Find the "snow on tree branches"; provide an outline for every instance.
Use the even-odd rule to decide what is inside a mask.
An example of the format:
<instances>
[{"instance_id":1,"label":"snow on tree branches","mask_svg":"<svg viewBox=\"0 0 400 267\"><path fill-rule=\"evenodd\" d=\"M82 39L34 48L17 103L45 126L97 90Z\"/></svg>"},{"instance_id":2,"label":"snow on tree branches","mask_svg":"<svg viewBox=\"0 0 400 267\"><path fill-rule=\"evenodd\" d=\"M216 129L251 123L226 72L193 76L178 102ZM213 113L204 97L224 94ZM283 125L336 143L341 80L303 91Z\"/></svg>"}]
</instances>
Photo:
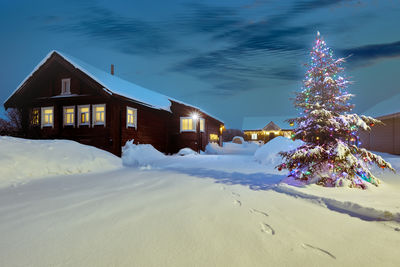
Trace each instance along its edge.
<instances>
[{"instance_id":1,"label":"snow on tree branches","mask_svg":"<svg viewBox=\"0 0 400 267\"><path fill-rule=\"evenodd\" d=\"M289 176L303 180L308 183L315 183L325 186L348 186L366 189L368 183L378 186L381 181L371 173L369 167L374 163L383 169L387 168L394 171L390 164L377 155L359 147L360 143L357 133L360 129L368 131L375 125L382 124L382 122L371 117L348 113L355 107L347 101L354 95L348 93L347 88L350 83L342 73L344 69L341 65L346 60L343 58L335 59L332 52L318 32L315 43L310 54L311 58L303 83L302 91L296 94L294 106L302 111L299 117L287 120L291 123L296 123L297 127L292 136L292 140L301 139L305 144L294 150L279 153L285 161L277 166L278 170L289 169Z\"/></svg>"}]
</instances>

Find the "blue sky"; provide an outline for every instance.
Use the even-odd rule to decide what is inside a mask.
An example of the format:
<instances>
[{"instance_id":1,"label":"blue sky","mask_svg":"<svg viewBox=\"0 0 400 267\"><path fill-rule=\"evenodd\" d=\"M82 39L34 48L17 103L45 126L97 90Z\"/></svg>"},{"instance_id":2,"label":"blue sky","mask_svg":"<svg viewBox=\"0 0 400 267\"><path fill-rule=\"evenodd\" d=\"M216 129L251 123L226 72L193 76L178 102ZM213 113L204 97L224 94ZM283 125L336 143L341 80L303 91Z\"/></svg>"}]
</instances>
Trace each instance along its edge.
<instances>
[{"instance_id":1,"label":"blue sky","mask_svg":"<svg viewBox=\"0 0 400 267\"><path fill-rule=\"evenodd\" d=\"M196 1L118 1L0 1L0 51L2 68L0 72L0 101L4 101L42 58L51 50L59 50L108 71L112 62L116 67L116 75L150 89L198 106L224 120L228 127L241 128L243 117L260 116L292 116L298 113L292 106L293 92L299 91L310 49L317 31L320 31L336 56L350 56L346 65L346 73L354 82L349 91L357 96L351 101L356 105L355 112L361 113L376 103L400 93L397 79L400 75L400 1L390 0L373 0L369 1L337 0L280 1L276 0Z\"/></svg>"}]
</instances>

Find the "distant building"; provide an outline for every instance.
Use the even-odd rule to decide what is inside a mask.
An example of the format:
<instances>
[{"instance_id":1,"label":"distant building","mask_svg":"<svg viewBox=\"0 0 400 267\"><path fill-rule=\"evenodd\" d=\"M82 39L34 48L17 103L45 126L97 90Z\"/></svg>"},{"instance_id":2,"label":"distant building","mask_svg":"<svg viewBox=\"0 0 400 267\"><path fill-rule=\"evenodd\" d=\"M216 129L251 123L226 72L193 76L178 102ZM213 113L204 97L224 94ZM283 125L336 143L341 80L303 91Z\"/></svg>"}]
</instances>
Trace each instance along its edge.
<instances>
[{"instance_id":1,"label":"distant building","mask_svg":"<svg viewBox=\"0 0 400 267\"><path fill-rule=\"evenodd\" d=\"M290 138L293 132L292 127L284 120L288 119L284 117L245 117L243 121L243 125L242 126L244 134L244 139L247 141L261 142L266 143L271 140L277 136L282 136Z\"/></svg>"},{"instance_id":2,"label":"distant building","mask_svg":"<svg viewBox=\"0 0 400 267\"><path fill-rule=\"evenodd\" d=\"M382 121L386 125L375 125L371 127L371 132L360 131L359 135L360 137L361 146L369 150L394 154L400 155L400 94L398 94L377 104L362 114L372 116Z\"/></svg>"},{"instance_id":3,"label":"distant building","mask_svg":"<svg viewBox=\"0 0 400 267\"><path fill-rule=\"evenodd\" d=\"M161 94L144 88L114 76L114 68L111 64L111 74L100 70L81 61L56 51L51 51L39 64L4 103L5 108L16 108L21 111L23 132L26 137L41 139L69 139L106 150L117 155L121 155L121 147L129 140L134 139L135 143L151 144L160 151L167 153L175 153L182 148L188 147L196 151L203 150L209 142L220 142L223 128L223 122L198 108Z\"/></svg>"}]
</instances>

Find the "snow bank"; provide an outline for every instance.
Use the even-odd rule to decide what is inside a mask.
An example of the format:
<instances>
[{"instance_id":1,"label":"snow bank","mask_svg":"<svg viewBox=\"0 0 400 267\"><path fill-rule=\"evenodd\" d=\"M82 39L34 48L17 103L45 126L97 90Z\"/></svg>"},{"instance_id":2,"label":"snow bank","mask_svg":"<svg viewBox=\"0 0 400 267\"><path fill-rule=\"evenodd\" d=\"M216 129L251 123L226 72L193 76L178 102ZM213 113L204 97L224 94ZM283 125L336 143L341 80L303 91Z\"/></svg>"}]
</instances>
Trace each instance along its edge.
<instances>
[{"instance_id":1,"label":"snow bank","mask_svg":"<svg viewBox=\"0 0 400 267\"><path fill-rule=\"evenodd\" d=\"M206 154L216 154L221 155L226 154L251 155L259 148L259 145L255 143L249 142L245 142L242 144L238 144L230 142L224 142L222 147L221 147L217 144L213 143L209 143L206 147L206 151L205 149Z\"/></svg>"},{"instance_id":2,"label":"snow bank","mask_svg":"<svg viewBox=\"0 0 400 267\"><path fill-rule=\"evenodd\" d=\"M112 154L94 147L80 144L74 141L66 140L33 140L0 136L0 187L3 187L25 183L33 179L37 179L51 176L93 172L102 172L122 167L120 159Z\"/></svg>"},{"instance_id":3,"label":"snow bank","mask_svg":"<svg viewBox=\"0 0 400 267\"><path fill-rule=\"evenodd\" d=\"M293 141L290 139L280 136L273 139L259 148L257 150L254 155L255 160L260 163L266 165L276 165L280 164L282 159L278 153L282 151L287 151L292 150L302 145L304 143L300 140Z\"/></svg>"},{"instance_id":4,"label":"snow bank","mask_svg":"<svg viewBox=\"0 0 400 267\"><path fill-rule=\"evenodd\" d=\"M133 143L133 140L129 140L122 149L122 161L125 166L129 166L134 167L152 165L156 161L163 159L167 156L155 149L152 145L148 144L141 144L137 145Z\"/></svg>"},{"instance_id":5,"label":"snow bank","mask_svg":"<svg viewBox=\"0 0 400 267\"><path fill-rule=\"evenodd\" d=\"M198 153L190 148L182 148L177 154L181 156L194 155L198 155Z\"/></svg>"}]
</instances>

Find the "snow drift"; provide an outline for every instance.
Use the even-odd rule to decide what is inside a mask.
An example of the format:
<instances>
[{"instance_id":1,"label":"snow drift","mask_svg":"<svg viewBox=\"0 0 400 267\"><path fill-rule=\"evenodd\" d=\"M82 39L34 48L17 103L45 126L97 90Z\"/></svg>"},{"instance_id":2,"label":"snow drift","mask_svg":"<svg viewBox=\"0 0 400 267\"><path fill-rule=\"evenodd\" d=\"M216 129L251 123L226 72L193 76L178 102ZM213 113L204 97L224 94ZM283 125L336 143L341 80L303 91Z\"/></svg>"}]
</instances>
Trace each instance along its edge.
<instances>
[{"instance_id":1,"label":"snow drift","mask_svg":"<svg viewBox=\"0 0 400 267\"><path fill-rule=\"evenodd\" d=\"M198 155L198 153L190 148L183 148L176 154L182 156L194 155Z\"/></svg>"},{"instance_id":2,"label":"snow drift","mask_svg":"<svg viewBox=\"0 0 400 267\"><path fill-rule=\"evenodd\" d=\"M224 142L222 147L215 143L210 143L207 145L205 150L206 154L215 154L219 155L230 154L252 155L259 147L259 145L255 143L249 142L245 142L242 144L238 144L230 142Z\"/></svg>"},{"instance_id":3,"label":"snow drift","mask_svg":"<svg viewBox=\"0 0 400 267\"><path fill-rule=\"evenodd\" d=\"M257 150L254 155L255 160L260 163L266 165L277 165L281 163L282 159L278 152L292 150L302 145L304 143L300 140L292 141L292 140L284 137L278 136L273 139L259 148Z\"/></svg>"},{"instance_id":4,"label":"snow drift","mask_svg":"<svg viewBox=\"0 0 400 267\"><path fill-rule=\"evenodd\" d=\"M122 149L122 159L123 165L128 166L135 167L152 165L156 161L164 159L166 156L162 153L155 149L152 145L148 144L139 144L137 145L133 143L133 140L131 140L126 142L125 146Z\"/></svg>"},{"instance_id":5,"label":"snow drift","mask_svg":"<svg viewBox=\"0 0 400 267\"><path fill-rule=\"evenodd\" d=\"M0 187L4 187L28 182L29 180L58 175L66 175L93 172L102 172L111 170L122 167L121 159L108 152L98 149L94 147L80 144L74 141L66 140L33 140L10 137L0 136Z\"/></svg>"}]
</instances>

